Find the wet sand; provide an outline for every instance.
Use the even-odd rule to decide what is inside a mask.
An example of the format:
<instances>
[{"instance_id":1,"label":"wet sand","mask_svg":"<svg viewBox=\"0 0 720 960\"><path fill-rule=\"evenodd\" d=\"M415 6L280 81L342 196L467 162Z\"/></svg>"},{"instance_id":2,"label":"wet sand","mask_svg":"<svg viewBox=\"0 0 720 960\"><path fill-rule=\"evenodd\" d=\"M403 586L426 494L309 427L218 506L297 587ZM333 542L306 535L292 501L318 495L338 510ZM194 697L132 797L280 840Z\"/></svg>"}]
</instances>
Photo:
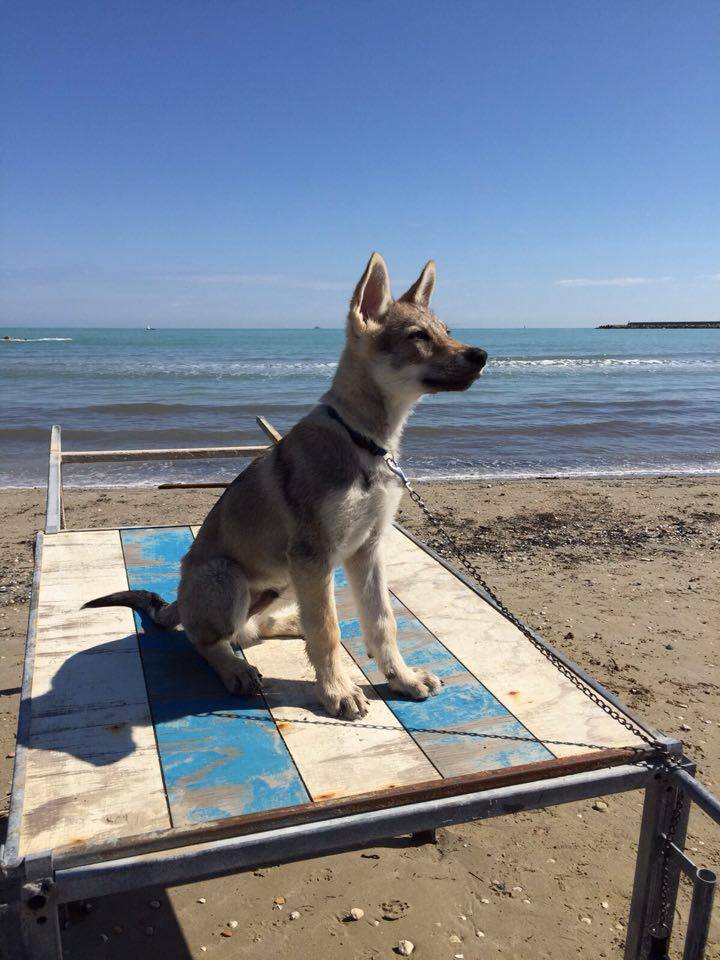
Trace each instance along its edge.
<instances>
[{"instance_id":1,"label":"wet sand","mask_svg":"<svg viewBox=\"0 0 720 960\"><path fill-rule=\"evenodd\" d=\"M372 849L164 890L154 889L94 900L91 911L73 906L63 940L71 958L263 958L281 954L290 957L391 958L400 938L413 941L417 958L569 958L621 957L641 807L640 795L609 797L606 809L596 810L591 801L440 831L438 845L414 846L402 838ZM680 737L697 762L701 779L716 792L720 787L720 648L717 625L720 621L720 479L646 478L634 480L550 480L425 484L420 489L510 606L655 726ZM44 492L39 490L0 491L0 773L4 790L0 829L5 828L31 574L33 534L43 523ZM217 495L212 491L163 491L123 488L66 491L67 526L80 527L200 522ZM701 814L693 814L687 847L695 860L710 867L720 866L720 832ZM400 520L443 552L414 504L404 500ZM401 920L384 920L381 904L395 899L408 905ZM708 957L720 958L720 919L716 919ZM690 891L682 884L678 924L686 920ZM343 922L352 906L365 910L362 920Z\"/></svg>"}]
</instances>

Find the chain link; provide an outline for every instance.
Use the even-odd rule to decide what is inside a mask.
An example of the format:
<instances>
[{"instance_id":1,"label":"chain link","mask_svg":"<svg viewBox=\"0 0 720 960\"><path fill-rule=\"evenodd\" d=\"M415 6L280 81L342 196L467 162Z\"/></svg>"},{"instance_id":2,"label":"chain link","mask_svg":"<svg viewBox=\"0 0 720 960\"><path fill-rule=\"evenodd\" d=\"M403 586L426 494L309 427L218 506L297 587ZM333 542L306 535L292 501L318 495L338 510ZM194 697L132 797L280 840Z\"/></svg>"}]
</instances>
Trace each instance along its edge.
<instances>
[{"instance_id":1,"label":"chain link","mask_svg":"<svg viewBox=\"0 0 720 960\"><path fill-rule=\"evenodd\" d=\"M670 888L672 847L685 806L685 795L682 790L678 790L663 844L663 857L662 861L658 919L658 926L660 930L670 931L670 912L672 908L672 904ZM680 758L666 757L665 762L666 769L675 769L680 767L682 762Z\"/></svg>"},{"instance_id":2,"label":"chain link","mask_svg":"<svg viewBox=\"0 0 720 960\"><path fill-rule=\"evenodd\" d=\"M404 726L404 730L411 734L426 734L500 740L535 744L539 745L566 746L597 750L608 750L608 745L583 742L545 739L541 741L534 737L515 735L507 733L493 733L453 729ZM356 729L397 732L397 726L342 719L337 718L333 719L299 718L294 717L286 722L293 724L332 726L347 726ZM226 711L214 711L194 714L194 716L205 717L210 716L225 719L237 719L253 722L276 723L272 716L267 717ZM630 748L642 752L639 748Z\"/></svg>"}]
</instances>

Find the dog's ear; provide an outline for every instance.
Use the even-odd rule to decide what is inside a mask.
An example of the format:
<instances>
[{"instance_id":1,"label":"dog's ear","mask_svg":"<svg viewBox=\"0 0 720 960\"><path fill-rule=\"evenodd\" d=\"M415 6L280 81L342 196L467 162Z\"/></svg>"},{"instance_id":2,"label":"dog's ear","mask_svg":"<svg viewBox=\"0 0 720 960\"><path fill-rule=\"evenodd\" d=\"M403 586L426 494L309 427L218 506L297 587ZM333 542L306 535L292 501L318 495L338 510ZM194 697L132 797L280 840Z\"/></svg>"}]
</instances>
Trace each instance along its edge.
<instances>
[{"instance_id":1,"label":"dog's ear","mask_svg":"<svg viewBox=\"0 0 720 960\"><path fill-rule=\"evenodd\" d=\"M428 308L434 288L436 279L436 266L434 261L430 260L425 266L417 280L399 300L403 302L413 303Z\"/></svg>"},{"instance_id":2,"label":"dog's ear","mask_svg":"<svg viewBox=\"0 0 720 960\"><path fill-rule=\"evenodd\" d=\"M356 287L350 304L349 321L354 332L359 334L363 332L369 322L378 320L386 312L392 301L389 277L386 265L379 253L373 253L361 278Z\"/></svg>"}]
</instances>

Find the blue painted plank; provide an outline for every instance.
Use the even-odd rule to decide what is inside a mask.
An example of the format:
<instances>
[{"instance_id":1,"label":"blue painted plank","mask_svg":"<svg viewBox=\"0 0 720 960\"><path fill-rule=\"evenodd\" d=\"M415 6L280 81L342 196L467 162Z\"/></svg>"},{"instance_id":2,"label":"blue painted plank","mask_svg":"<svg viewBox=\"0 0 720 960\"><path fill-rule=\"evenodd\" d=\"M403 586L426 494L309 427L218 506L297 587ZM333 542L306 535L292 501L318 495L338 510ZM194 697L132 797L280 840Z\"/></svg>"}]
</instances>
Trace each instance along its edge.
<instances>
[{"instance_id":1,"label":"blue painted plank","mask_svg":"<svg viewBox=\"0 0 720 960\"><path fill-rule=\"evenodd\" d=\"M421 666L442 678L444 685L438 696L422 701L412 701L392 691L377 668L375 661L367 656L349 587L344 572L339 568L335 574L336 596L342 643L393 712L444 777L457 776L551 759L553 755L493 696L397 598L391 597L397 623L399 648L410 667ZM468 735L473 733L526 737L530 742L522 742ZM430 729L448 732L437 733L417 732Z\"/></svg>"},{"instance_id":2,"label":"blue painted plank","mask_svg":"<svg viewBox=\"0 0 720 960\"><path fill-rule=\"evenodd\" d=\"M182 630L163 631L137 613L135 617L148 695L173 824L179 826L294 805L311 800L261 695L241 697L229 695L210 666L198 655ZM149 528L120 530L130 588L155 591L169 602L176 598L181 560L193 541L190 528ZM241 715L241 719L222 717L223 711Z\"/></svg>"}]
</instances>

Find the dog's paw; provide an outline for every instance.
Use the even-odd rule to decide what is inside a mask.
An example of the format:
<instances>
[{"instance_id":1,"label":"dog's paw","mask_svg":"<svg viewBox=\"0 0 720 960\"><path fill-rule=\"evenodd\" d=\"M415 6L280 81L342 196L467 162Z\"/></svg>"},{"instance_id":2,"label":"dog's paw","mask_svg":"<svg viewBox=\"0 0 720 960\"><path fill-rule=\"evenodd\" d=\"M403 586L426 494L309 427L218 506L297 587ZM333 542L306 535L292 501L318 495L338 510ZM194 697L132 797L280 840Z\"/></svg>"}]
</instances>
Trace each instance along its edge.
<instances>
[{"instance_id":1,"label":"dog's paw","mask_svg":"<svg viewBox=\"0 0 720 960\"><path fill-rule=\"evenodd\" d=\"M347 720L356 720L367 715L369 705L364 693L360 687L348 680L340 680L327 685L320 685L320 699L324 708L331 716Z\"/></svg>"},{"instance_id":2,"label":"dog's paw","mask_svg":"<svg viewBox=\"0 0 720 960\"><path fill-rule=\"evenodd\" d=\"M390 688L415 700L423 700L436 695L441 691L442 681L436 676L423 668L418 667L410 670L405 674L387 680Z\"/></svg>"},{"instance_id":3,"label":"dog's paw","mask_svg":"<svg viewBox=\"0 0 720 960\"><path fill-rule=\"evenodd\" d=\"M220 673L221 678L227 690L232 694L240 696L257 694L261 692L261 686L262 676L256 668L243 659L236 657L235 662L224 665Z\"/></svg>"}]
</instances>

